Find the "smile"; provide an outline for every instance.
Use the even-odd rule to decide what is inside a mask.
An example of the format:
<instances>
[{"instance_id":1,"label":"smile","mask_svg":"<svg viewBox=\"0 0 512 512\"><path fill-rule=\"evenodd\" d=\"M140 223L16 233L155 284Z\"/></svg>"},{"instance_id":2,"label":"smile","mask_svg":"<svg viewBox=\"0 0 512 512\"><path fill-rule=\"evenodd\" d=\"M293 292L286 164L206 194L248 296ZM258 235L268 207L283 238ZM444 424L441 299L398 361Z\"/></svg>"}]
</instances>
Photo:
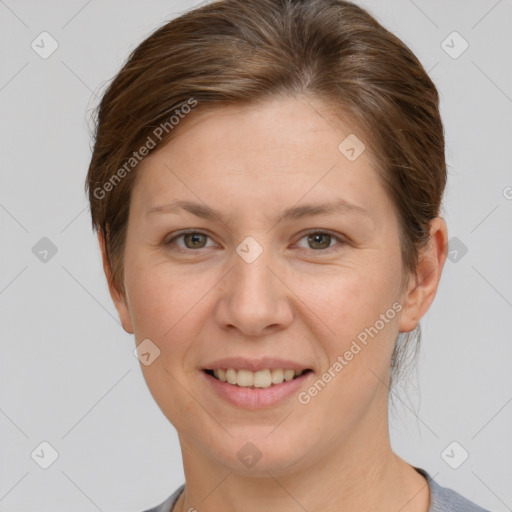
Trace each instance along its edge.
<instances>
[{"instance_id":1,"label":"smile","mask_svg":"<svg viewBox=\"0 0 512 512\"><path fill-rule=\"evenodd\" d=\"M209 392L213 397L238 408L251 410L268 408L280 405L288 398L297 395L315 373L311 369L296 371L297 370L275 368L252 371L244 369L237 370L232 368L216 368L215 370L203 369L200 373L204 378Z\"/></svg>"},{"instance_id":2,"label":"smile","mask_svg":"<svg viewBox=\"0 0 512 512\"><path fill-rule=\"evenodd\" d=\"M213 370L205 370L205 372L222 382L241 387L254 388L267 388L281 384L286 381L290 381L312 370L307 369L298 371L291 369L273 368L275 369L265 369L254 372L246 369L235 369L231 368L225 369L220 368Z\"/></svg>"}]
</instances>

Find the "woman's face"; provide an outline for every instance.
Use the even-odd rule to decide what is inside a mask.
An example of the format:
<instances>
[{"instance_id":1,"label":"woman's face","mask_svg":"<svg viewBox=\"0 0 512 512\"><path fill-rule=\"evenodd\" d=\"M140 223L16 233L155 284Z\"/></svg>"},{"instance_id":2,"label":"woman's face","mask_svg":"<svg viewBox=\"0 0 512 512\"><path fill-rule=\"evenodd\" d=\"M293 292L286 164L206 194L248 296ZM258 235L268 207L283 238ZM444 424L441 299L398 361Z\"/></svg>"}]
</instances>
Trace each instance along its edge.
<instances>
[{"instance_id":1,"label":"woman's face","mask_svg":"<svg viewBox=\"0 0 512 512\"><path fill-rule=\"evenodd\" d=\"M193 453L198 463L218 461L233 471L285 473L292 468L308 467L339 450L354 450L364 438L365 448L381 442L387 423L387 402L390 359L400 324L402 270L397 217L370 160L369 152L354 144L353 136L338 147L352 131L327 113L326 105L312 99L279 98L257 106L223 108L194 114L182 121L176 138L142 162L131 199L124 260L126 298L115 302L126 330L135 332L137 345L145 340L142 370L150 390L161 409L176 428L186 453ZM221 368L233 383L223 382L205 371ZM291 374L280 370L308 370L298 378L273 385Z\"/></svg>"}]
</instances>

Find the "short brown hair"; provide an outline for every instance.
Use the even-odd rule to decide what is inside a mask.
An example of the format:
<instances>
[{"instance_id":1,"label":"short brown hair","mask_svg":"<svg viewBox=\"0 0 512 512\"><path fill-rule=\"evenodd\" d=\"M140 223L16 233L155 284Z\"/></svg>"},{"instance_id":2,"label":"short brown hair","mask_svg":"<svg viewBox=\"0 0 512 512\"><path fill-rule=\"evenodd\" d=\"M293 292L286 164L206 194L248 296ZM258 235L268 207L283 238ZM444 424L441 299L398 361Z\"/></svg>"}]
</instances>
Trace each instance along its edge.
<instances>
[{"instance_id":1,"label":"short brown hair","mask_svg":"<svg viewBox=\"0 0 512 512\"><path fill-rule=\"evenodd\" d=\"M252 104L273 96L307 96L323 100L332 112L349 120L371 153L398 216L404 277L417 268L419 251L429 242L429 222L438 216L446 179L443 129L437 89L419 61L407 46L361 7L344 0L218 0L194 9L168 22L143 41L132 53L105 93L98 108L94 149L86 181L90 203L93 227L103 236L113 285L123 293L123 255L131 192L136 174L136 165L126 166L155 130L193 99L201 110L229 104ZM157 142L152 151L172 138L175 132L170 129ZM404 353L401 349L393 354L393 367Z\"/></svg>"}]
</instances>

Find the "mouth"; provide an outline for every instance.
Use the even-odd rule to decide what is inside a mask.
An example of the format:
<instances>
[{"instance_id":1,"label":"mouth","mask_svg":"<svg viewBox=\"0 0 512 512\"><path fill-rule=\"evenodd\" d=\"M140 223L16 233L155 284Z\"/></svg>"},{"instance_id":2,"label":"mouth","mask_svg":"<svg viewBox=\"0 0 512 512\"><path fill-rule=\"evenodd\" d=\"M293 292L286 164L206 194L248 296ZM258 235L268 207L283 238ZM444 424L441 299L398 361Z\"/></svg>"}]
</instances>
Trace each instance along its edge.
<instances>
[{"instance_id":1,"label":"mouth","mask_svg":"<svg viewBox=\"0 0 512 512\"><path fill-rule=\"evenodd\" d=\"M242 388L263 389L271 388L293 380L296 380L307 374L312 372L311 368L299 370L280 368L264 369L256 371L252 371L248 369L222 368L215 369L203 369L202 371L211 377L221 382Z\"/></svg>"},{"instance_id":2,"label":"mouth","mask_svg":"<svg viewBox=\"0 0 512 512\"><path fill-rule=\"evenodd\" d=\"M300 390L308 385L314 378L316 372L313 366L307 367L308 363L270 356L255 358L240 356L232 356L208 362L200 368L207 391L213 397L238 408L249 410L277 407L292 399Z\"/></svg>"}]
</instances>

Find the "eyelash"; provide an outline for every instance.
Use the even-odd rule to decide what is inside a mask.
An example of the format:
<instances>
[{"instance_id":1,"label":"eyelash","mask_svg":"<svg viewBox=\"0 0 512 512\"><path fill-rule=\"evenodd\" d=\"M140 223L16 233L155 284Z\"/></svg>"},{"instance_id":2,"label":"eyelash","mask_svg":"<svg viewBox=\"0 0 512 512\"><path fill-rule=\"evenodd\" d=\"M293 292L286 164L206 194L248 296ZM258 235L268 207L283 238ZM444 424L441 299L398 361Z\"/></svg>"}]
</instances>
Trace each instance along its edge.
<instances>
[{"instance_id":1,"label":"eyelash","mask_svg":"<svg viewBox=\"0 0 512 512\"><path fill-rule=\"evenodd\" d=\"M302 249L309 250L318 253L329 253L335 250L339 250L341 245L342 246L348 243L339 236L324 230L312 230L303 234L296 243L304 238L320 234L331 236L331 241L334 240L338 243L323 249L311 249L299 248ZM169 240L164 243L165 246L170 246L177 240L188 234L198 234L206 236L211 240L210 234L200 230L188 230L179 233ZM188 253L206 248L208 247L202 247L198 249L183 248L179 247L175 251Z\"/></svg>"}]
</instances>

